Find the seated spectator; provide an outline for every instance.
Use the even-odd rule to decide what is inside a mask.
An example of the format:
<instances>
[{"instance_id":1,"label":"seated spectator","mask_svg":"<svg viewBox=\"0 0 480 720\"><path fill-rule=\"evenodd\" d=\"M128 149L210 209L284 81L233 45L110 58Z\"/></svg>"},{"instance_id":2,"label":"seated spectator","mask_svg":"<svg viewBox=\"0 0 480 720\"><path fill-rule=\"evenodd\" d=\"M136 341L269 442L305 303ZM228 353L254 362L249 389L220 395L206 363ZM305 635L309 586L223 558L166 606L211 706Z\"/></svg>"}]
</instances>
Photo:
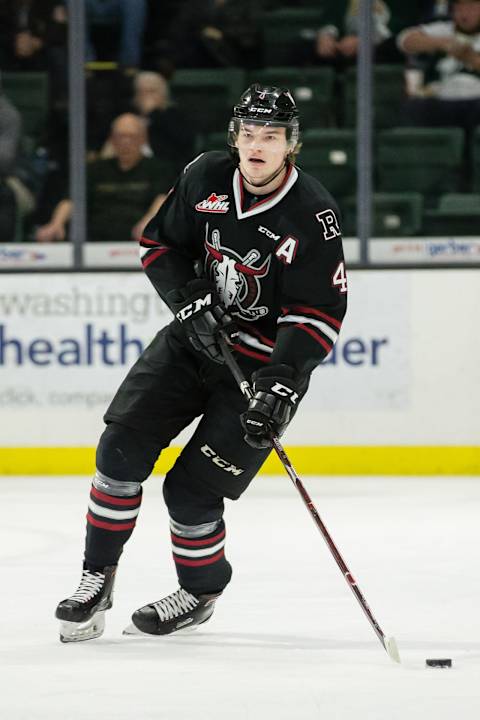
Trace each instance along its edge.
<instances>
[{"instance_id":1,"label":"seated spectator","mask_svg":"<svg viewBox=\"0 0 480 720\"><path fill-rule=\"evenodd\" d=\"M460 126L469 131L480 122L480 0L456 0L452 7L452 20L437 21L406 29L398 37L399 48L407 55L422 55L427 58L424 70L424 83L414 90L416 96L408 99L405 110L405 123L412 125L437 126Z\"/></svg>"},{"instance_id":2,"label":"seated spectator","mask_svg":"<svg viewBox=\"0 0 480 720\"><path fill-rule=\"evenodd\" d=\"M149 141L154 155L170 163L177 175L182 169L193 157L194 139L188 118L170 101L168 84L160 74L152 72L141 72L135 77L133 102L135 109L147 122Z\"/></svg>"},{"instance_id":3,"label":"seated spectator","mask_svg":"<svg viewBox=\"0 0 480 720\"><path fill-rule=\"evenodd\" d=\"M8 53L4 66L11 70L42 71L49 70L52 59L50 55L57 48L66 46L66 22L67 18L65 4L60 0L0 0L0 16L2 40L6 46L2 49Z\"/></svg>"},{"instance_id":4,"label":"seated spectator","mask_svg":"<svg viewBox=\"0 0 480 720\"><path fill-rule=\"evenodd\" d=\"M145 120L132 114L125 114L118 117L112 124L110 139L115 154L114 158L95 160L89 165L87 171L87 185L88 241L119 241L138 240L147 222L156 214L173 182L173 178L166 172L158 159L145 157L143 149L148 141ZM73 202L65 197L56 207L49 222L36 230L35 239L39 242L47 242L64 240L66 236L66 227L72 215L73 209Z\"/></svg>"},{"instance_id":5,"label":"seated spectator","mask_svg":"<svg viewBox=\"0 0 480 720\"><path fill-rule=\"evenodd\" d=\"M195 0L183 4L177 16L172 23L169 34L170 53L175 67L201 68L233 66L255 68L260 66L260 35L257 22L260 3L247 0Z\"/></svg>"},{"instance_id":6,"label":"seated spectator","mask_svg":"<svg viewBox=\"0 0 480 720\"><path fill-rule=\"evenodd\" d=\"M126 68L140 68L147 7L147 0L86 0L87 26L87 61L92 61L96 59L96 50L92 41L92 30L96 25L119 26L120 34L118 51L116 59L120 65Z\"/></svg>"},{"instance_id":7,"label":"seated spectator","mask_svg":"<svg viewBox=\"0 0 480 720\"><path fill-rule=\"evenodd\" d=\"M326 25L317 32L315 51L317 61L331 63L341 68L356 61L359 44L359 0L350 0L343 22L343 27L338 27L332 24ZM375 0L373 7L373 39L375 54L375 60L379 62L400 62L401 56L396 48L393 35L389 28L391 13L387 3L382 0Z\"/></svg>"},{"instance_id":8,"label":"seated spectator","mask_svg":"<svg viewBox=\"0 0 480 720\"><path fill-rule=\"evenodd\" d=\"M18 214L25 215L34 210L35 202L33 195L20 176L18 164L21 133L21 122L20 115L16 109L2 93L0 85L0 242L15 241Z\"/></svg>"}]
</instances>

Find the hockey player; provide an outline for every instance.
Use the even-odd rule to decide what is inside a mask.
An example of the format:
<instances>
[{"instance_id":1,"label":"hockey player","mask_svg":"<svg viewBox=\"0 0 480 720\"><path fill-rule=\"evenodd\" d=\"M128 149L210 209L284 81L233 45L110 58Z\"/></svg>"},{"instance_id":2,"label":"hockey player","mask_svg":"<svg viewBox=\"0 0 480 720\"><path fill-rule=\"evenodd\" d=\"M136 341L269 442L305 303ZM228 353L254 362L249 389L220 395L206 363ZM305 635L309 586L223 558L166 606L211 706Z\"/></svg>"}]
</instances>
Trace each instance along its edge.
<instances>
[{"instance_id":1,"label":"hockey player","mask_svg":"<svg viewBox=\"0 0 480 720\"><path fill-rule=\"evenodd\" d=\"M166 634L207 621L215 602L231 579L231 567L225 556L224 499L238 500L271 452L270 433L283 434L308 386L310 373L329 354L338 335L346 307L347 284L336 203L320 183L295 166L299 142L298 111L289 90L252 85L233 109L228 135L230 152L205 152L188 165L140 241L143 266L156 291L172 310L174 321L160 331L127 374L105 415L106 428L97 447L97 468L91 489L82 580L76 592L58 605L55 616L61 620L61 639L66 642L94 638L103 632L105 610L111 607L115 571L125 544L132 533L142 500L142 482L148 478L160 453L195 417L201 417L198 427L165 478L163 491L170 518L172 550L180 587L170 595L137 610L132 617L134 628L152 635ZM253 384L254 395L248 406L223 360L219 344L220 335L228 339L231 351Z\"/></svg>"}]
</instances>

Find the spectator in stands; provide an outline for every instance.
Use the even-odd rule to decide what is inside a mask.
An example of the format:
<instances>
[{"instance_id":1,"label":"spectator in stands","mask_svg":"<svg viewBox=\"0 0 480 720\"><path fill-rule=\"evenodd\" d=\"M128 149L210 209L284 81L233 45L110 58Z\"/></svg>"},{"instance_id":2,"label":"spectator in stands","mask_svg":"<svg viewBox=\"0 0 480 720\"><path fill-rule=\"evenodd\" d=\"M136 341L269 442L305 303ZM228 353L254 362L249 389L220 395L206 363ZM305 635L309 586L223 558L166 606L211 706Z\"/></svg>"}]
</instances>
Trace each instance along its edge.
<instances>
[{"instance_id":1,"label":"spectator in stands","mask_svg":"<svg viewBox=\"0 0 480 720\"><path fill-rule=\"evenodd\" d=\"M326 25L317 31L315 50L317 61L336 65L339 69L356 61L359 44L358 32L359 28L359 0L350 0L348 4L342 27L331 24ZM373 7L373 38L375 53L375 59L379 62L398 62L401 57L395 45L395 39L389 27L391 19L391 12L385 0L375 0Z\"/></svg>"},{"instance_id":2,"label":"spectator in stands","mask_svg":"<svg viewBox=\"0 0 480 720\"><path fill-rule=\"evenodd\" d=\"M172 183L172 177L166 173L160 161L154 158L145 157L143 151L148 139L145 121L141 118L132 114L123 114L113 121L110 138L115 154L115 158L96 160L90 164L87 174L88 218L88 241L127 241L131 239L138 240L146 224L159 209ZM39 242L47 242L64 240L66 236L66 228L73 211L73 202L65 197L56 207L49 222L37 230L34 238Z\"/></svg>"},{"instance_id":3,"label":"spectator in stands","mask_svg":"<svg viewBox=\"0 0 480 720\"><path fill-rule=\"evenodd\" d=\"M46 71L50 69L51 50L58 47L66 47L66 10L64 2L60 0L0 0L0 19L2 38L8 51L7 67L11 70Z\"/></svg>"},{"instance_id":4,"label":"spectator in stands","mask_svg":"<svg viewBox=\"0 0 480 720\"><path fill-rule=\"evenodd\" d=\"M191 124L182 111L171 102L167 82L160 74L152 72L141 72L134 78L134 96L133 103L136 111L147 121L149 140L154 155L170 163L175 173L178 174L186 164L193 158L194 144L194 136L191 130Z\"/></svg>"},{"instance_id":5,"label":"spectator in stands","mask_svg":"<svg viewBox=\"0 0 480 720\"><path fill-rule=\"evenodd\" d=\"M0 83L0 242L11 241L15 239L16 233L18 213L23 216L29 213L34 209L35 201L32 194L19 175L18 161L21 136L21 120L19 112L2 93Z\"/></svg>"},{"instance_id":6,"label":"spectator in stands","mask_svg":"<svg viewBox=\"0 0 480 720\"><path fill-rule=\"evenodd\" d=\"M399 48L407 55L422 55L426 57L424 72L424 83L414 89L416 96L408 99L405 110L405 123L412 125L437 126L460 126L469 131L480 123L480 0L457 0L453 3L451 20L433 22L405 29L398 37Z\"/></svg>"},{"instance_id":7,"label":"spectator in stands","mask_svg":"<svg viewBox=\"0 0 480 720\"><path fill-rule=\"evenodd\" d=\"M258 15L260 3L256 0L194 0L184 3L170 29L170 50L175 67L201 68L234 66L255 68L259 66L260 36L258 28Z\"/></svg>"},{"instance_id":8,"label":"spectator in stands","mask_svg":"<svg viewBox=\"0 0 480 720\"><path fill-rule=\"evenodd\" d=\"M117 61L125 68L138 68L141 63L143 38L145 27L147 4L146 0L86 0L87 24L87 61L96 60L96 52L92 39L92 28L96 25L105 25L120 28L120 37Z\"/></svg>"}]
</instances>

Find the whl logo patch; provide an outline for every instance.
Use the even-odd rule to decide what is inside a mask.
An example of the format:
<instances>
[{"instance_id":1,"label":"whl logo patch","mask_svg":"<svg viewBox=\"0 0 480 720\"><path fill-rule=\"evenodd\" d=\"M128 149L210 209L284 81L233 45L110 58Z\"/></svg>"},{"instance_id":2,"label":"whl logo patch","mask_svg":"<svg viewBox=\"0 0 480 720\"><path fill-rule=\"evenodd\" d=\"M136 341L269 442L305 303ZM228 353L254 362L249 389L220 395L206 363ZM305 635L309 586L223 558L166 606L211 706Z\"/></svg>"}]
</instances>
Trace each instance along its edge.
<instances>
[{"instance_id":1,"label":"whl logo patch","mask_svg":"<svg viewBox=\"0 0 480 720\"><path fill-rule=\"evenodd\" d=\"M215 193L211 193L207 199L196 204L195 209L200 212L223 214L228 212L229 206L228 195L218 195Z\"/></svg>"}]
</instances>

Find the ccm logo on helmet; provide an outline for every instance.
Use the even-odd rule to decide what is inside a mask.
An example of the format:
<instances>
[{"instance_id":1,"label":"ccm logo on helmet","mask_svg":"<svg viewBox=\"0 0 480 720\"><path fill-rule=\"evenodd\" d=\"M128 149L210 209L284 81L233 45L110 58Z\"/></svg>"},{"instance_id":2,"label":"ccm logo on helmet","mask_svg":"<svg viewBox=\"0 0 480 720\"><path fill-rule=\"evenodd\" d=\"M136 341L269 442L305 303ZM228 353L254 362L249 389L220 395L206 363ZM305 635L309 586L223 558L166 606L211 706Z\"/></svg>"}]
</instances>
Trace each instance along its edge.
<instances>
[{"instance_id":1,"label":"ccm logo on helmet","mask_svg":"<svg viewBox=\"0 0 480 720\"><path fill-rule=\"evenodd\" d=\"M203 307L207 307L212 304L212 297L211 293L209 293L202 298L197 298L194 302L187 305L176 313L176 318L181 322L198 312Z\"/></svg>"},{"instance_id":2,"label":"ccm logo on helmet","mask_svg":"<svg viewBox=\"0 0 480 720\"><path fill-rule=\"evenodd\" d=\"M297 403L298 397L298 393L295 392L290 388L276 381L275 385L272 386L271 391L277 395L283 398L289 398L293 405Z\"/></svg>"}]
</instances>

